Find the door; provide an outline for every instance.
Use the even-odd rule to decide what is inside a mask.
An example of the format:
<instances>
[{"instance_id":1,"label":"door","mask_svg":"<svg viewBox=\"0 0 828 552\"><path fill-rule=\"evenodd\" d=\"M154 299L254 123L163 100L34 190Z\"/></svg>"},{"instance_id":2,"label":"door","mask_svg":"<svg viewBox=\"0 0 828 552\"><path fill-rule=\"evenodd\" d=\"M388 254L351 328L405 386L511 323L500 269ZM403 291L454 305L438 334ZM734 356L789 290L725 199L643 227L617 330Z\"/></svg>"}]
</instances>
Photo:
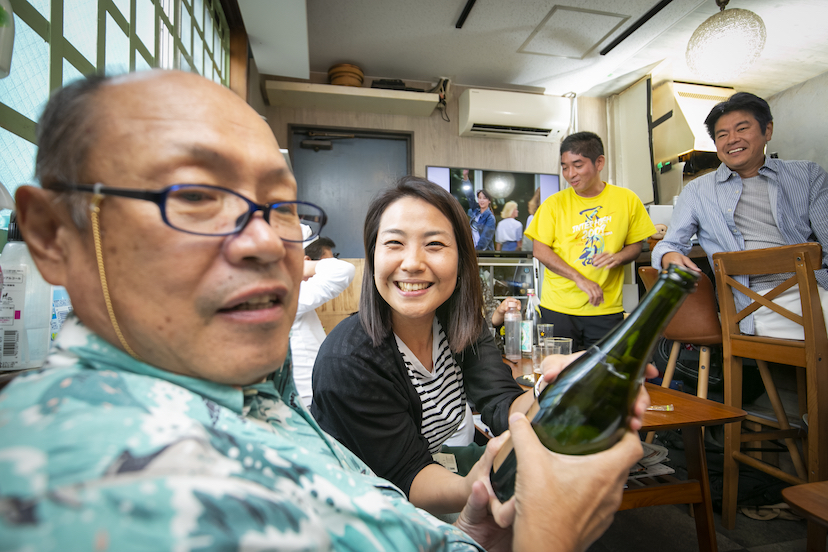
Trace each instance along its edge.
<instances>
[{"instance_id":1,"label":"door","mask_svg":"<svg viewBox=\"0 0 828 552\"><path fill-rule=\"evenodd\" d=\"M411 133L379 133L375 131L360 132L348 129L338 129L292 126L290 130L291 138L291 159L298 187L298 199L314 203L322 207L328 215L328 221L321 234L332 239L341 258L364 258L363 235L363 225L368 206L379 191L386 188L399 178L410 173L410 155Z\"/></svg>"}]
</instances>

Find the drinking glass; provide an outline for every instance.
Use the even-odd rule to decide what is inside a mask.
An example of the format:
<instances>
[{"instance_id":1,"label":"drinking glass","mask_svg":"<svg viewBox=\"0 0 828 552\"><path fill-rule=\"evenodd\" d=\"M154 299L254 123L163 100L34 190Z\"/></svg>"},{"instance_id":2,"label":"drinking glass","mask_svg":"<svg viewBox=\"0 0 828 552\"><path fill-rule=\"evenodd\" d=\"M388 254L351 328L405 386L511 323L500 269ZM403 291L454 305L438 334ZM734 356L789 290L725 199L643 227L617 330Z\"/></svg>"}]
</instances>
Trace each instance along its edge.
<instances>
[{"instance_id":1,"label":"drinking glass","mask_svg":"<svg viewBox=\"0 0 828 552\"><path fill-rule=\"evenodd\" d=\"M532 351L532 362L534 383L536 383L542 374L541 364L546 355L544 354L546 349L543 345L534 345Z\"/></svg>"},{"instance_id":2,"label":"drinking glass","mask_svg":"<svg viewBox=\"0 0 828 552\"><path fill-rule=\"evenodd\" d=\"M558 354L569 355L572 351L572 339L563 337L551 337L544 340L545 355Z\"/></svg>"},{"instance_id":3,"label":"drinking glass","mask_svg":"<svg viewBox=\"0 0 828 552\"><path fill-rule=\"evenodd\" d=\"M538 341L538 345L542 345L546 339L552 337L553 335L554 324L547 324L537 324Z\"/></svg>"}]
</instances>

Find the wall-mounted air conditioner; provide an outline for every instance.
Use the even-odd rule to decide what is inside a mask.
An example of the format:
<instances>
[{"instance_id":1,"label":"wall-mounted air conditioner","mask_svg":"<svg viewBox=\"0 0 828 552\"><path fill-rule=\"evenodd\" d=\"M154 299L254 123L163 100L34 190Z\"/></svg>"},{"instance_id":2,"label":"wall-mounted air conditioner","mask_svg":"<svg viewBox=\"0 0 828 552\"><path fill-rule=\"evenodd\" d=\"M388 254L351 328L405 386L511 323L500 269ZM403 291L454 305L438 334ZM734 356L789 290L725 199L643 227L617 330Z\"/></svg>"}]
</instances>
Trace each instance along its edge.
<instances>
[{"instance_id":1,"label":"wall-mounted air conditioner","mask_svg":"<svg viewBox=\"0 0 828 552\"><path fill-rule=\"evenodd\" d=\"M571 102L568 98L525 93L475 89L466 89L459 98L459 136L475 136L557 142L561 140L569 127L571 107Z\"/></svg>"}]
</instances>

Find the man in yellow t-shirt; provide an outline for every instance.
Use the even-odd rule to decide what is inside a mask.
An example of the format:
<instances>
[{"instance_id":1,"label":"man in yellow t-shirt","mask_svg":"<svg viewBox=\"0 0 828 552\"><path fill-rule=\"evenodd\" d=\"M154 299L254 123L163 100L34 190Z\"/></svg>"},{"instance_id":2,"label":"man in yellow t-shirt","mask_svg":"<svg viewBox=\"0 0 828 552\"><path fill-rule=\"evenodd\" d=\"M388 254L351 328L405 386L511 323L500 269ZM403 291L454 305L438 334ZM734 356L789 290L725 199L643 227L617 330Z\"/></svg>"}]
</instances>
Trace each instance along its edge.
<instances>
[{"instance_id":1,"label":"man in yellow t-shirt","mask_svg":"<svg viewBox=\"0 0 828 552\"><path fill-rule=\"evenodd\" d=\"M633 191L604 183L599 176L605 164L604 149L600 137L591 132L579 132L569 136L561 143L561 163L563 175L571 187L549 197L540 207L524 234L534 240L533 254L546 268L541 300L541 322L554 324L554 335L573 338L573 350L586 349L601 338L623 319L622 293L623 281L623 265L631 262L641 253L643 240L654 234L656 230L641 201Z\"/></svg>"}]
</instances>

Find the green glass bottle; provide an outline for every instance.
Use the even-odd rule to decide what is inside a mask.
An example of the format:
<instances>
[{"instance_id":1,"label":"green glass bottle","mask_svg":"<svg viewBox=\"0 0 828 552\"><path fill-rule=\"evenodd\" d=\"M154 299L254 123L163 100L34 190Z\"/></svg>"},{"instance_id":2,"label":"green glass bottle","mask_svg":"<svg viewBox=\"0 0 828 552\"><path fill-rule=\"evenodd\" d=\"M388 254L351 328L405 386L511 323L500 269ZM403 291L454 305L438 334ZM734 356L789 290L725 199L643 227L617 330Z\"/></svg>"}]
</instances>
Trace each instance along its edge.
<instances>
[{"instance_id":1,"label":"green glass bottle","mask_svg":"<svg viewBox=\"0 0 828 552\"><path fill-rule=\"evenodd\" d=\"M591 454L610 448L622 438L627 428L627 421L641 385L646 365L659 336L688 293L694 291L699 273L672 264L668 269L663 271L656 283L630 315L607 335L562 371L553 383L544 389L528 413L535 431L542 443L551 450L559 453L575 455ZM517 460L511 444L507 442L496 458L490 476L494 492L501 502L507 500L514 494Z\"/></svg>"}]
</instances>

